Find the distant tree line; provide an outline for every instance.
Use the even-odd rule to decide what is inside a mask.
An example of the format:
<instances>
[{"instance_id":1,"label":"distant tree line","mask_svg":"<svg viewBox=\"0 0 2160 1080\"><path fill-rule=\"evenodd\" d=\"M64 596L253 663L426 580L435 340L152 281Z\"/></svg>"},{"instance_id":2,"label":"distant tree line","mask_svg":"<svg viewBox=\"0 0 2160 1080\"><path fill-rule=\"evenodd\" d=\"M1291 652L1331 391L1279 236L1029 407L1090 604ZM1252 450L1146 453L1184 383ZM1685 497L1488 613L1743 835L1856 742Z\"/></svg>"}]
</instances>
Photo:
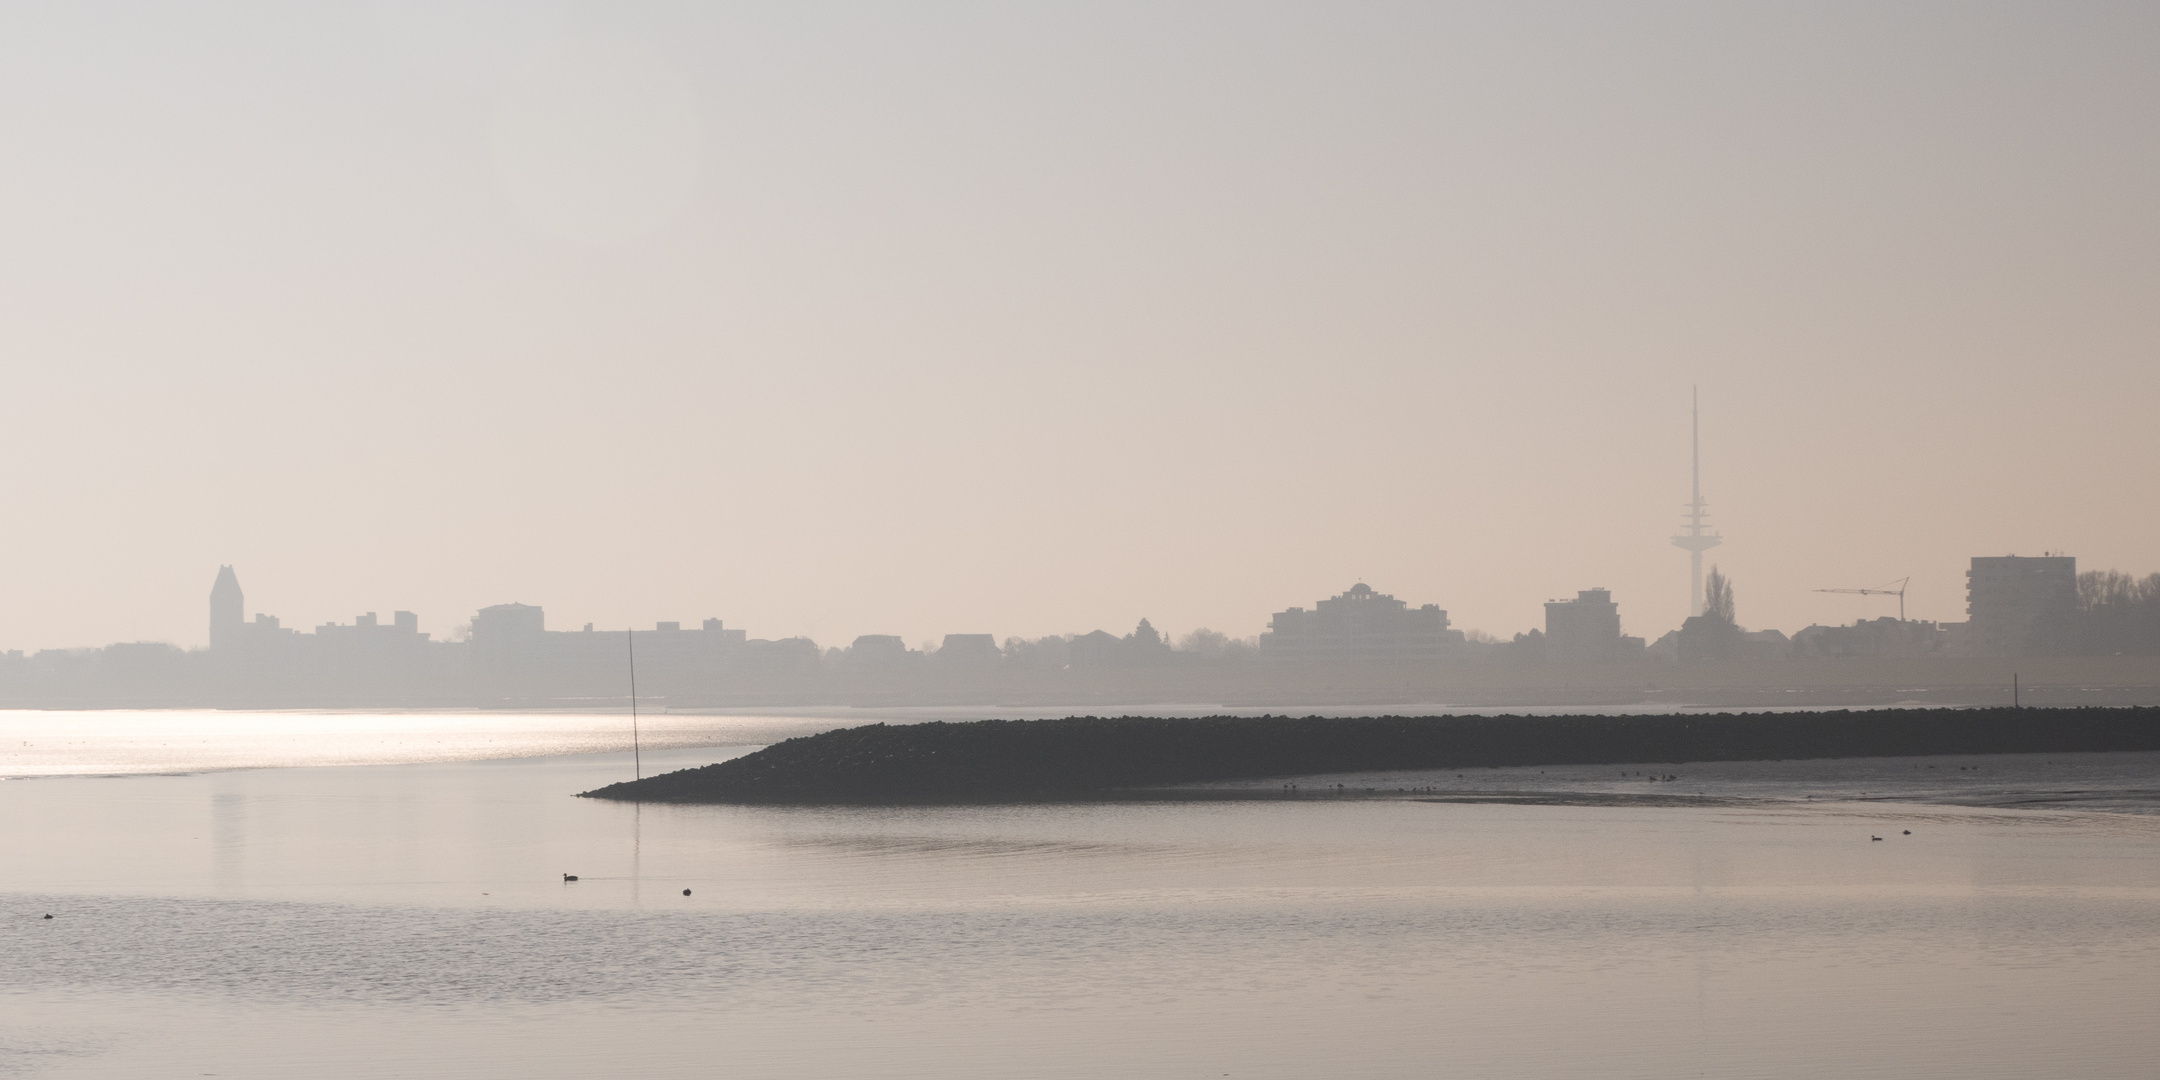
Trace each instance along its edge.
<instances>
[{"instance_id":1,"label":"distant tree line","mask_svg":"<svg viewBox=\"0 0 2160 1080\"><path fill-rule=\"evenodd\" d=\"M1258 639L1238 639L1208 628L1196 629L1173 643L1143 618L1132 633L1119 637L1100 630L1085 634L1054 635L1034 639L1006 638L1001 649L1005 663L1017 669L1052 671L1078 667L1153 666L1207 662L1241 663L1258 661Z\"/></svg>"},{"instance_id":2,"label":"distant tree line","mask_svg":"<svg viewBox=\"0 0 2160 1080\"><path fill-rule=\"evenodd\" d=\"M2160 572L2140 578L2114 570L2082 572L2077 580L2077 615L2072 637L2080 654L2095 655L2160 653Z\"/></svg>"},{"instance_id":3,"label":"distant tree line","mask_svg":"<svg viewBox=\"0 0 2160 1080\"><path fill-rule=\"evenodd\" d=\"M1704 601L1704 616L1727 625L1737 625L1735 593L1731 581L1714 564L1705 582Z\"/></svg>"}]
</instances>

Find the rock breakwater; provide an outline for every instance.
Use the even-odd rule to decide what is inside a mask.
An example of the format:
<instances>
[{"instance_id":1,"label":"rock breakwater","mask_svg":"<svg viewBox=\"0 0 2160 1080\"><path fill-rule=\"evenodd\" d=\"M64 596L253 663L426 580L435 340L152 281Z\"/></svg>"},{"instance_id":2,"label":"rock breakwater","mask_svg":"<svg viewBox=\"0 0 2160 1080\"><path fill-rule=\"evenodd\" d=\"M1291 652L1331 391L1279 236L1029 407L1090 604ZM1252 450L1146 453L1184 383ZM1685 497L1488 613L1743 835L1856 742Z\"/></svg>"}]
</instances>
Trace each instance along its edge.
<instances>
[{"instance_id":1,"label":"rock breakwater","mask_svg":"<svg viewBox=\"0 0 2160 1080\"><path fill-rule=\"evenodd\" d=\"M1073 717L1055 720L868 725L788 740L733 760L583 792L588 797L641 802L860 805L1054 801L1131 797L1180 785L1234 779L1379 770L1982 754L2160 750L2160 708L2086 708L2078 709L1898 709L1793 713L1527 716L1227 717Z\"/></svg>"}]
</instances>

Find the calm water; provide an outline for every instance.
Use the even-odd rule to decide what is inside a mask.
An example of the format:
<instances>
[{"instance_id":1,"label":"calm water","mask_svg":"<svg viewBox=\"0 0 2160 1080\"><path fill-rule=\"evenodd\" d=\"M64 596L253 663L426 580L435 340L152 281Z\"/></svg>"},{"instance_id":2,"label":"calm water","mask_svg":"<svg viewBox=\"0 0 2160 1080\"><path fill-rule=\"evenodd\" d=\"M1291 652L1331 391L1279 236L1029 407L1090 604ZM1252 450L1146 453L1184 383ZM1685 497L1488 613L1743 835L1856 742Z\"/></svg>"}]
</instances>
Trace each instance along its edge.
<instances>
[{"instance_id":1,"label":"calm water","mask_svg":"<svg viewBox=\"0 0 2160 1080\"><path fill-rule=\"evenodd\" d=\"M431 762L387 730L411 718L334 716L313 730L261 717L189 751L233 764L401 760L134 776L43 776L0 783L0 1074L49 1077L465 1077L640 1076L1147 1077L2151 1076L2160 1034L2160 815L2003 807L2005 793L2103 792L2129 810L2159 770L2150 756L1871 762L1683 770L1679 780L1520 770L1350 778L1359 786L1444 788L1437 798L894 810L638 807L567 797L629 773L628 755L613 752ZM155 757L150 741L182 732L107 716L104 740L71 771L65 754L0 758L0 773L99 771ZM544 754L604 733L614 718L482 717L493 753ZM809 718L706 717L661 740L776 731ZM736 753L676 746L646 753L648 768L701 764ZM455 719L410 739L467 738Z\"/></svg>"},{"instance_id":2,"label":"calm water","mask_svg":"<svg viewBox=\"0 0 2160 1080\"><path fill-rule=\"evenodd\" d=\"M428 712L145 710L52 711L0 710L0 778L67 775L113 775L243 768L454 761L631 750L632 718L626 713L512 713L467 711ZM646 749L757 745L865 722L908 723L930 720L1027 719L1073 715L1070 707L977 707L749 710L641 715L636 722ZM1489 707L1410 705L1390 707L1403 715L1458 714L1662 713L1672 706L1641 703L1621 706ZM1102 708L1102 714L1164 716L1263 715L1283 708L1155 704ZM1296 706L1297 715L1370 715L1367 706Z\"/></svg>"}]
</instances>

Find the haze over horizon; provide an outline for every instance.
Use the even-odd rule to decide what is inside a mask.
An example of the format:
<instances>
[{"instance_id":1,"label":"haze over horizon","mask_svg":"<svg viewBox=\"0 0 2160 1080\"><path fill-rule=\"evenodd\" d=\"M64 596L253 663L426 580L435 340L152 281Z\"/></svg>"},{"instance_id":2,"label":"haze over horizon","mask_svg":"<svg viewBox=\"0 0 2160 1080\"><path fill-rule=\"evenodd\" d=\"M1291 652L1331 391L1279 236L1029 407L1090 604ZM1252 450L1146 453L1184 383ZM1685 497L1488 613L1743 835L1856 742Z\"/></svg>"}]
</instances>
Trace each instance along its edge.
<instances>
[{"instance_id":1,"label":"haze over horizon","mask_svg":"<svg viewBox=\"0 0 2160 1080\"><path fill-rule=\"evenodd\" d=\"M1687 555L1671 546L1688 492L1688 387L1702 386L1703 484L1744 625L1785 629L1895 613L1894 601L1811 593L1911 577L1912 618L1961 620L1969 556L2067 552L2085 569L2160 570L2151 411L2160 383L2160 139L2160 9L2137 4L1510 5L947 5L113 4L0 8L0 319L6 356L0 650L205 639L205 598L220 563L237 566L249 606L301 627L405 608L440 638L490 603L542 604L553 628L720 617L758 637L1052 633L1210 627L1239 637L1358 580L1502 637L1542 623L1542 600L1610 587L1630 633L1656 638L1687 614Z\"/></svg>"}]
</instances>

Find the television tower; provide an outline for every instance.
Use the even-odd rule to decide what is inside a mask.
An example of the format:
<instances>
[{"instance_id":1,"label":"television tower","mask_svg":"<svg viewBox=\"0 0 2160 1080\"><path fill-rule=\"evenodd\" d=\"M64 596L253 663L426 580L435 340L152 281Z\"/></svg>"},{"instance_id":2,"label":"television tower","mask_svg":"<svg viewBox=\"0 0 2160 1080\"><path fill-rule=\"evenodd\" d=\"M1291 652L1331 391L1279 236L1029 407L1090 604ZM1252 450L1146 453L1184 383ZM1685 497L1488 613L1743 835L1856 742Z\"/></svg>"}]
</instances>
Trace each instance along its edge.
<instances>
[{"instance_id":1,"label":"television tower","mask_svg":"<svg viewBox=\"0 0 2160 1080\"><path fill-rule=\"evenodd\" d=\"M1719 545L1723 540L1716 532L1705 532L1706 503L1702 495L1700 481L1699 391L1691 386L1692 491L1693 495L1685 515L1687 534L1673 537L1671 543L1691 553L1691 591L1690 616L1701 616L1704 611L1704 582L1702 552Z\"/></svg>"}]
</instances>

